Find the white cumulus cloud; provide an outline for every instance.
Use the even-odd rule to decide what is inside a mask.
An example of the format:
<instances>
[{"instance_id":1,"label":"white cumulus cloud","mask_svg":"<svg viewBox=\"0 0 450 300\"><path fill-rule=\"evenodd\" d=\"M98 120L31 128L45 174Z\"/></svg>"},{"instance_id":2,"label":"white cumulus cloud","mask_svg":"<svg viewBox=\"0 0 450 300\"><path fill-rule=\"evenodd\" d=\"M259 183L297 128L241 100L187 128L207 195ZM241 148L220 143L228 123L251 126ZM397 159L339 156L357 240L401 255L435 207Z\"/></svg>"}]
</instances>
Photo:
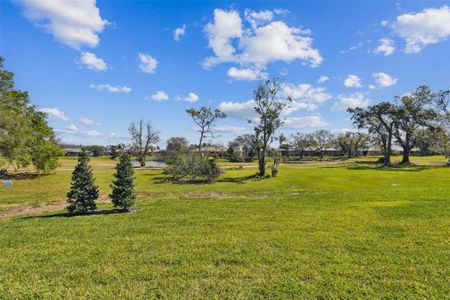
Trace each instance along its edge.
<instances>
[{"instance_id":1,"label":"white cumulus cloud","mask_svg":"<svg viewBox=\"0 0 450 300\"><path fill-rule=\"evenodd\" d=\"M252 28L255 28L261 25L263 25L269 22L273 19L273 12L269 10L262 10L258 12L246 9L244 13L245 17L245 18L250 24Z\"/></svg>"},{"instance_id":2,"label":"white cumulus cloud","mask_svg":"<svg viewBox=\"0 0 450 300\"><path fill-rule=\"evenodd\" d=\"M105 90L111 93L127 93L131 92L132 89L130 87L124 86L113 86L109 84L90 84L89 87L96 90L101 91Z\"/></svg>"},{"instance_id":3,"label":"white cumulus cloud","mask_svg":"<svg viewBox=\"0 0 450 300\"><path fill-rule=\"evenodd\" d=\"M207 68L208 68L221 62L230 61L236 61L235 55L235 49L231 42L231 38L237 38L241 36L243 32L242 27L242 21L238 13L234 10L226 11L219 9L214 9L214 22L206 24L205 30L209 42L208 46L212 49L216 56L207 58L202 65Z\"/></svg>"},{"instance_id":4,"label":"white cumulus cloud","mask_svg":"<svg viewBox=\"0 0 450 300\"><path fill-rule=\"evenodd\" d=\"M175 29L173 33L173 37L175 41L179 41L185 34L186 29L186 25L184 24L180 27Z\"/></svg>"},{"instance_id":5,"label":"white cumulus cloud","mask_svg":"<svg viewBox=\"0 0 450 300\"><path fill-rule=\"evenodd\" d=\"M216 131L220 133L231 133L235 135L241 135L247 132L246 128L237 126L225 125L221 125L223 126L218 126L214 127L214 131Z\"/></svg>"},{"instance_id":6,"label":"white cumulus cloud","mask_svg":"<svg viewBox=\"0 0 450 300\"><path fill-rule=\"evenodd\" d=\"M373 52L379 54L383 54L384 56L388 56L394 53L395 49L394 42L392 39L386 38L384 38L379 40L380 44Z\"/></svg>"},{"instance_id":7,"label":"white cumulus cloud","mask_svg":"<svg viewBox=\"0 0 450 300\"><path fill-rule=\"evenodd\" d=\"M199 96L196 94L192 92L190 92L187 97L183 98L182 100L186 101L187 102L191 102L191 103L195 102L199 100Z\"/></svg>"},{"instance_id":8,"label":"white cumulus cloud","mask_svg":"<svg viewBox=\"0 0 450 300\"><path fill-rule=\"evenodd\" d=\"M302 110L312 111L317 109L318 107L316 104L308 102L304 102L294 101L290 103L283 109L283 110L281 115L284 116L290 115L292 113L297 111Z\"/></svg>"},{"instance_id":9,"label":"white cumulus cloud","mask_svg":"<svg viewBox=\"0 0 450 300\"><path fill-rule=\"evenodd\" d=\"M320 65L323 59L318 50L312 47L313 40L310 36L308 31L293 27L291 27L280 21L274 21L266 25L255 29L253 34L244 35L240 40L239 46L243 50L240 56L240 61L244 63L254 64L264 66L269 62L278 61L284 61L289 62L295 60L301 60L308 63L312 66L316 66Z\"/></svg>"},{"instance_id":10,"label":"white cumulus cloud","mask_svg":"<svg viewBox=\"0 0 450 300\"><path fill-rule=\"evenodd\" d=\"M324 83L328 81L329 81L329 77L327 76L320 76L318 80L318 83Z\"/></svg>"},{"instance_id":11,"label":"white cumulus cloud","mask_svg":"<svg viewBox=\"0 0 450 300\"><path fill-rule=\"evenodd\" d=\"M100 137L102 134L99 132L95 130L89 130L91 131L87 131L80 133L83 135L89 137Z\"/></svg>"},{"instance_id":12,"label":"white cumulus cloud","mask_svg":"<svg viewBox=\"0 0 450 300\"><path fill-rule=\"evenodd\" d=\"M155 73L157 65L158 65L158 61L154 58L148 54L143 53L139 53L138 56L139 63L139 67L143 72L151 74L151 73Z\"/></svg>"},{"instance_id":13,"label":"white cumulus cloud","mask_svg":"<svg viewBox=\"0 0 450 300\"><path fill-rule=\"evenodd\" d=\"M285 84L281 84L280 96L285 97L292 97L292 99L298 101L319 102L323 102L329 100L332 96L327 92L325 88L321 87L314 87L309 84L301 84L295 85L287 83Z\"/></svg>"},{"instance_id":14,"label":"white cumulus cloud","mask_svg":"<svg viewBox=\"0 0 450 300\"><path fill-rule=\"evenodd\" d=\"M376 83L379 87L388 87L393 85L396 84L397 80L397 79L387 74L382 72L377 72L379 73L373 73L373 76Z\"/></svg>"},{"instance_id":15,"label":"white cumulus cloud","mask_svg":"<svg viewBox=\"0 0 450 300\"><path fill-rule=\"evenodd\" d=\"M77 130L78 132L78 127L76 125L72 124L70 125L65 129L76 132Z\"/></svg>"},{"instance_id":16,"label":"white cumulus cloud","mask_svg":"<svg viewBox=\"0 0 450 300\"><path fill-rule=\"evenodd\" d=\"M318 116L303 116L301 117L289 117L285 119L284 124L286 127L291 128L318 128L330 126L329 125L322 117Z\"/></svg>"},{"instance_id":17,"label":"white cumulus cloud","mask_svg":"<svg viewBox=\"0 0 450 300\"><path fill-rule=\"evenodd\" d=\"M395 33L406 41L405 53L411 54L412 53L419 53L422 49L428 45L439 43L447 39L450 35L450 8L445 5L440 8L428 8L418 13L409 13L398 16L393 25L392 25Z\"/></svg>"},{"instance_id":18,"label":"white cumulus cloud","mask_svg":"<svg viewBox=\"0 0 450 300\"><path fill-rule=\"evenodd\" d=\"M80 122L81 124L86 126L91 125L93 125L97 123L93 120L88 118L80 118Z\"/></svg>"},{"instance_id":19,"label":"white cumulus cloud","mask_svg":"<svg viewBox=\"0 0 450 300\"><path fill-rule=\"evenodd\" d=\"M350 73L344 81L344 86L350 88L355 88L362 87L362 83L360 78L358 76L351 74Z\"/></svg>"},{"instance_id":20,"label":"white cumulus cloud","mask_svg":"<svg viewBox=\"0 0 450 300\"><path fill-rule=\"evenodd\" d=\"M264 11L256 12L247 10L245 13L245 18L250 24L250 26L244 26L241 18L238 12L234 10L227 11L219 9L214 9L214 21L207 24L205 30L208 40L208 45L214 53L214 56L207 57L203 62L203 68L209 68L221 63L236 63L240 65L242 70L264 70L268 63L279 61L290 62L295 60L299 60L314 67L320 65L323 60L319 51L312 46L313 40L309 31L295 27L290 27L283 22L272 20L274 15L273 11ZM255 75L253 78L258 79ZM235 68L234 71L239 70Z\"/></svg>"},{"instance_id":21,"label":"white cumulus cloud","mask_svg":"<svg viewBox=\"0 0 450 300\"><path fill-rule=\"evenodd\" d=\"M239 80L246 80L248 81L267 78L268 74L264 72L263 71L262 73L260 69L248 68L244 68L238 69L234 67L232 67L227 71L228 76L234 79Z\"/></svg>"},{"instance_id":22,"label":"white cumulus cloud","mask_svg":"<svg viewBox=\"0 0 450 300\"><path fill-rule=\"evenodd\" d=\"M291 97L293 101L288 104L284 109L281 116L287 116L297 111L302 110L312 111L317 109L318 107L316 103L321 103L328 100L332 97L326 90L325 88L319 87L314 87L309 84L299 84L297 85L286 83L281 85L278 95L279 97L284 98ZM231 101L221 102L218 107L222 111L226 113L230 117L245 120L250 120L255 118L256 114L254 110L255 104L254 99L243 102L235 102Z\"/></svg>"},{"instance_id":23,"label":"white cumulus cloud","mask_svg":"<svg viewBox=\"0 0 450 300\"><path fill-rule=\"evenodd\" d=\"M90 70L99 71L104 71L108 69L107 63L102 59L98 57L93 53L87 52L82 52L80 58L79 63L83 65Z\"/></svg>"},{"instance_id":24,"label":"white cumulus cloud","mask_svg":"<svg viewBox=\"0 0 450 300\"><path fill-rule=\"evenodd\" d=\"M42 28L53 35L58 41L75 49L80 49L82 46L95 47L99 44L99 34L103 31L108 22L107 20L101 18L99 9L96 5L96 0L90 0L79 1L67 0L49 1L47 0L16 0L24 9L24 16L31 21L35 23L37 27Z\"/></svg>"},{"instance_id":25,"label":"white cumulus cloud","mask_svg":"<svg viewBox=\"0 0 450 300\"><path fill-rule=\"evenodd\" d=\"M43 108L38 110L45 113L50 117L55 119L59 119L64 121L68 121L69 119L64 113L57 108Z\"/></svg>"},{"instance_id":26,"label":"white cumulus cloud","mask_svg":"<svg viewBox=\"0 0 450 300\"><path fill-rule=\"evenodd\" d=\"M254 110L255 102L254 100L248 100L250 101L240 102L235 102L231 101L225 102L221 102L218 106L219 109L224 112L230 117L244 120L253 119L256 115Z\"/></svg>"},{"instance_id":27,"label":"white cumulus cloud","mask_svg":"<svg viewBox=\"0 0 450 300\"><path fill-rule=\"evenodd\" d=\"M153 94L149 96L146 97L146 99L150 99L156 101L165 101L169 99L169 97L167 93L161 90L158 90Z\"/></svg>"},{"instance_id":28,"label":"white cumulus cloud","mask_svg":"<svg viewBox=\"0 0 450 300\"><path fill-rule=\"evenodd\" d=\"M359 107L364 108L368 106L370 102L369 99L367 99L363 93L358 92L348 95L344 95L342 94L338 96L339 101L334 104L331 108L332 111L346 110L348 108L354 108Z\"/></svg>"}]
</instances>

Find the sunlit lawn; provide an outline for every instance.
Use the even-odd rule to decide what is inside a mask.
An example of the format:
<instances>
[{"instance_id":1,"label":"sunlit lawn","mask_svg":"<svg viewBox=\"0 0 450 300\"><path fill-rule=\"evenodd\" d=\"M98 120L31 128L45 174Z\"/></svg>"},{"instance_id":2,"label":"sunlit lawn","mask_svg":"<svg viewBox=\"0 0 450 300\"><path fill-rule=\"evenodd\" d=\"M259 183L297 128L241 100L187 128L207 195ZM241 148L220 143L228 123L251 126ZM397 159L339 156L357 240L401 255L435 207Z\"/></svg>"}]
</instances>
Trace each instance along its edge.
<instances>
[{"instance_id":1,"label":"sunlit lawn","mask_svg":"<svg viewBox=\"0 0 450 300\"><path fill-rule=\"evenodd\" d=\"M256 168L228 168L216 184L173 184L165 181L161 170L137 170L138 213L64 217L58 212L32 217L12 217L0 219L0 298L65 298L69 297L110 298L148 297L177 298L411 298L445 299L450 293L449 283L450 168L434 164L445 162L443 157L412 157L417 166L406 168L381 168L371 162L376 159L355 158L350 161L307 164L292 164L281 166L279 177L260 180L252 178ZM70 183L70 168L75 162L70 159L64 159L60 170L54 174L34 179L15 181L12 189L0 188L0 210L6 210L21 205L44 205L49 202L63 201ZM104 159L92 159L96 179L102 194L108 194L115 161ZM100 208L109 208L110 204L105 203Z\"/></svg>"}]
</instances>

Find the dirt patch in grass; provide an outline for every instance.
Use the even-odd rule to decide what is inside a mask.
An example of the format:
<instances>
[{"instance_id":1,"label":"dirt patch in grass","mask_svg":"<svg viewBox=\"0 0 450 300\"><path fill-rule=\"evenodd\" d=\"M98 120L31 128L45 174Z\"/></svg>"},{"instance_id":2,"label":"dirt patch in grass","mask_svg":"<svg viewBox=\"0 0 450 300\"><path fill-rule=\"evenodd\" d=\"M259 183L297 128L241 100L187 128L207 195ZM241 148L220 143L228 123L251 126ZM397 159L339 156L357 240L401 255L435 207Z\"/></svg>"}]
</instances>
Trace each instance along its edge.
<instances>
[{"instance_id":1,"label":"dirt patch in grass","mask_svg":"<svg viewBox=\"0 0 450 300\"><path fill-rule=\"evenodd\" d=\"M42 214L59 211L65 209L66 205L67 205L66 200L56 202L48 203L44 205L40 206L29 204L17 206L12 209L5 210L0 212L0 218L4 218L22 216L26 216ZM108 203L110 200L108 195L104 194L99 196L97 203Z\"/></svg>"},{"instance_id":2,"label":"dirt patch in grass","mask_svg":"<svg viewBox=\"0 0 450 300\"><path fill-rule=\"evenodd\" d=\"M230 195L226 193L216 192L203 193L195 192L188 192L187 195L191 198L211 198L222 197L226 197L230 196Z\"/></svg>"}]
</instances>

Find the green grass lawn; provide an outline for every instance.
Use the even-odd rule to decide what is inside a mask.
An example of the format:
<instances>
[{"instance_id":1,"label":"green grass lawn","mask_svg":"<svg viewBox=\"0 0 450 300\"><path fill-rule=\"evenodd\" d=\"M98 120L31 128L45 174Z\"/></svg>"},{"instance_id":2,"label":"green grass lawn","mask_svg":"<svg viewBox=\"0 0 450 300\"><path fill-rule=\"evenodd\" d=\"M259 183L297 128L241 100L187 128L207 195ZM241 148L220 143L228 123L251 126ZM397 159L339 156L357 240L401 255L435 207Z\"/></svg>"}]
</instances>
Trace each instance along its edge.
<instances>
[{"instance_id":1,"label":"green grass lawn","mask_svg":"<svg viewBox=\"0 0 450 300\"><path fill-rule=\"evenodd\" d=\"M136 297L157 298L357 298L448 299L450 274L449 268L450 254L449 232L450 224L450 168L434 164L445 161L443 157L420 158L412 157L417 166L406 168L380 168L368 159L356 159L340 162L282 165L278 177L259 180L251 177L257 170L250 168L226 169L219 181L213 185L173 184L165 182L161 170L137 170L138 213L65 217L59 212L41 215L0 218L0 298L131 298ZM47 203L63 201L70 183L70 160L63 160L61 169L54 174L33 179L15 181L12 189L0 188L0 210L9 210L21 205L43 205ZM94 173L102 194L108 194L114 162L93 159ZM110 208L111 204L103 203L100 208Z\"/></svg>"}]
</instances>

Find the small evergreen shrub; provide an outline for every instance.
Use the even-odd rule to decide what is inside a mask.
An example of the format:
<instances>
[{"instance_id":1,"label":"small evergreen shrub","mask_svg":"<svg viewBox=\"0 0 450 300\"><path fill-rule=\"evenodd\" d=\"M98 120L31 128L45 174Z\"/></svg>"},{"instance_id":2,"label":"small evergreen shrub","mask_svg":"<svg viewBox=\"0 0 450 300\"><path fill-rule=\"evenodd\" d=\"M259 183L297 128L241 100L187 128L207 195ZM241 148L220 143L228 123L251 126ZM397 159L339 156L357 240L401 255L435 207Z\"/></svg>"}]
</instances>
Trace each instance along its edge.
<instances>
[{"instance_id":1,"label":"small evergreen shrub","mask_svg":"<svg viewBox=\"0 0 450 300\"><path fill-rule=\"evenodd\" d=\"M120 157L119 161L116 166L116 172L114 175L115 179L111 185L112 189L112 193L110 195L114 207L120 208L126 210L133 206L136 200L136 196L134 178L135 180L133 166L131 162L130 157L127 153L123 153Z\"/></svg>"},{"instance_id":2,"label":"small evergreen shrub","mask_svg":"<svg viewBox=\"0 0 450 300\"><path fill-rule=\"evenodd\" d=\"M78 157L78 163L73 172L72 177L71 188L67 195L67 210L71 213L83 213L97 209L96 208L96 201L99 195L98 188L95 184L95 181L92 175L92 169L89 165L89 158L88 154L83 150Z\"/></svg>"}]
</instances>

